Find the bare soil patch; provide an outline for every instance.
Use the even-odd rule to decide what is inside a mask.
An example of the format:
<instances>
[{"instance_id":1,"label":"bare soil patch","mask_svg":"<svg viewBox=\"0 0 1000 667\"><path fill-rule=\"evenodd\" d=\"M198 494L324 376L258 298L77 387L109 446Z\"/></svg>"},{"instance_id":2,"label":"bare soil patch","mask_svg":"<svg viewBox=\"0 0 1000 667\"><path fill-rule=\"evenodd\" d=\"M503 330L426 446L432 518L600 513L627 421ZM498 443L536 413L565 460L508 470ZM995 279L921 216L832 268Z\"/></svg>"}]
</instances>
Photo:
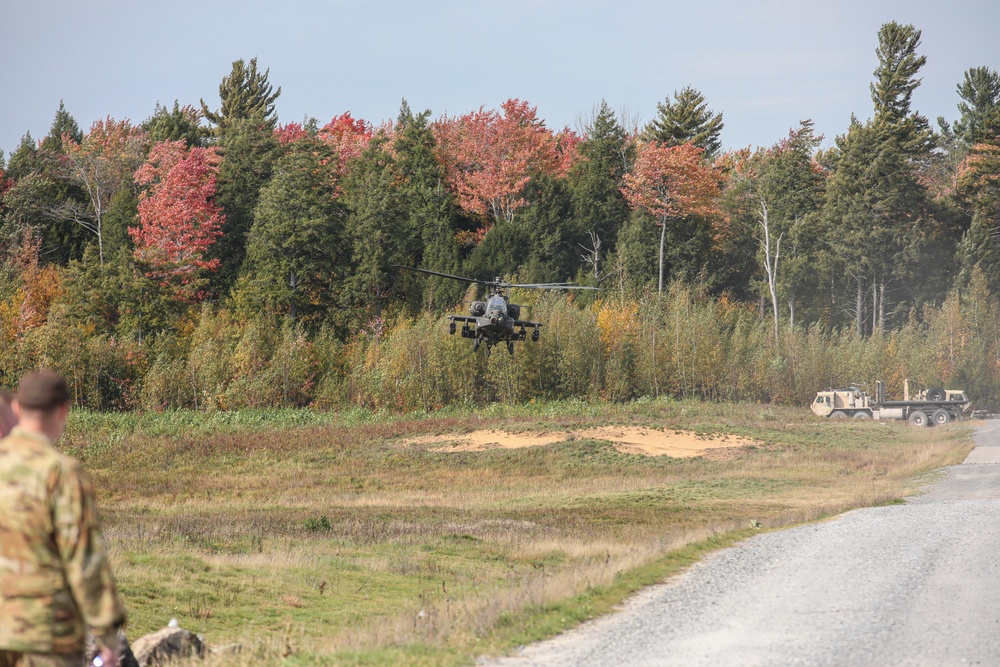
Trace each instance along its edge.
<instances>
[{"instance_id":1,"label":"bare soil patch","mask_svg":"<svg viewBox=\"0 0 1000 667\"><path fill-rule=\"evenodd\" d=\"M661 430L643 427L605 426L585 430L542 433L518 433L494 429L473 431L469 433L421 436L403 440L404 444L421 445L435 445L431 451L450 452L472 452L493 449L510 449L540 446L575 440L599 440L611 442L619 452L652 456L668 456L676 458L687 458L700 456L721 457L734 448L757 446L761 443L753 439L731 434L703 434L681 430Z\"/></svg>"}]
</instances>

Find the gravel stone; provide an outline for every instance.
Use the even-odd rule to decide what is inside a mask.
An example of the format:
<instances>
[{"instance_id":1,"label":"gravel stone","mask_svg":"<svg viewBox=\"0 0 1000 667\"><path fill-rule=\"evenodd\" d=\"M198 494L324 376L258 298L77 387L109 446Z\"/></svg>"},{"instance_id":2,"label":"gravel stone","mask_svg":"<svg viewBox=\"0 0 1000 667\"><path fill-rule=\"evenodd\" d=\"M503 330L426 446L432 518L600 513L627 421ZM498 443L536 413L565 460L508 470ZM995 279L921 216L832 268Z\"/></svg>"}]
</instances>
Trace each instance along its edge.
<instances>
[{"instance_id":1,"label":"gravel stone","mask_svg":"<svg viewBox=\"0 0 1000 667\"><path fill-rule=\"evenodd\" d=\"M493 667L733 666L861 666L1000 665L1000 422L986 422L975 433L976 448L964 464L944 469L923 493L900 505L854 510L822 523L758 535L733 547L716 552L667 583L645 589L627 601L619 612L587 623L553 639L526 647L513 656L479 663Z\"/></svg>"}]
</instances>

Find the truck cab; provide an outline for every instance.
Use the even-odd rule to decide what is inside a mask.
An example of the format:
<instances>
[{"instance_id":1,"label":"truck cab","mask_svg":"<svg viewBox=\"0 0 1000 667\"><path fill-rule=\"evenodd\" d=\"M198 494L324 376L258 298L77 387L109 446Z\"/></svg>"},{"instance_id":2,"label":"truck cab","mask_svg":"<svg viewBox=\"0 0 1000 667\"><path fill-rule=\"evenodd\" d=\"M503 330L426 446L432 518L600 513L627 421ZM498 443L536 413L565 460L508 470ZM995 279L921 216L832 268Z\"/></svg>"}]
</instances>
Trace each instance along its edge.
<instances>
[{"instance_id":1,"label":"truck cab","mask_svg":"<svg viewBox=\"0 0 1000 667\"><path fill-rule=\"evenodd\" d=\"M850 412L860 409L865 409L869 407L867 395L861 390L855 387L818 392L816 397L811 406L812 411L817 415L823 417L829 416L836 411L846 411Z\"/></svg>"}]
</instances>

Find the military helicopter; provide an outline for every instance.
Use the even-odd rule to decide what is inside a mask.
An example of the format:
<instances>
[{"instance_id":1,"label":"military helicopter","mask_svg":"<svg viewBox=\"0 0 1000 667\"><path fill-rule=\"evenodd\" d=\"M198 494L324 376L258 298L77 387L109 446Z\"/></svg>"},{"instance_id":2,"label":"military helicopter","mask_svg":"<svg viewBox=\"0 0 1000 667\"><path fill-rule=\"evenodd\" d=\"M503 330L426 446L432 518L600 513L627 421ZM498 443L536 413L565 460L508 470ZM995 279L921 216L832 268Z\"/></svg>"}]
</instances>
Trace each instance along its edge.
<instances>
[{"instance_id":1,"label":"military helicopter","mask_svg":"<svg viewBox=\"0 0 1000 667\"><path fill-rule=\"evenodd\" d=\"M520 306L509 302L509 288L539 289L600 290L596 287L582 286L571 283L540 283L528 284L508 283L498 277L492 280L482 280L400 265L392 265L398 268L481 285L489 290L485 301L473 301L470 307L470 316L449 315L449 334L456 334L458 321L462 323L461 337L473 339L473 352L477 351L483 342L486 346L487 357L494 346L505 342L509 354L514 355L514 342L526 340L528 328L532 328L531 341L539 340L542 323L520 319Z\"/></svg>"}]
</instances>

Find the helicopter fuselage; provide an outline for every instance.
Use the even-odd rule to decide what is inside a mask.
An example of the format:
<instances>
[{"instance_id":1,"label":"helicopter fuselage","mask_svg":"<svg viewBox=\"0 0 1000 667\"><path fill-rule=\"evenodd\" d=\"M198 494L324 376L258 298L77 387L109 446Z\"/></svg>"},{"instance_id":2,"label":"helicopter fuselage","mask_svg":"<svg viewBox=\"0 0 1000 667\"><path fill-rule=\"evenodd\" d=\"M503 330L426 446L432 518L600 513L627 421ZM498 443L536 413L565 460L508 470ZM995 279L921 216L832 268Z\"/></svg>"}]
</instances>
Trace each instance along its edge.
<instances>
[{"instance_id":1,"label":"helicopter fuselage","mask_svg":"<svg viewBox=\"0 0 1000 667\"><path fill-rule=\"evenodd\" d=\"M493 280L474 279L436 271L393 264L395 268L486 286L489 290L486 301L473 301L469 316L449 315L449 334L456 334L458 321L462 323L461 337L473 339L473 351L477 350L482 342L486 343L488 356L493 345L505 342L510 355L514 354L514 342L526 340L528 327L532 329L531 341L539 341L541 323L520 319L520 306L510 303L508 297L510 288L532 289L597 290L597 287L576 285L572 283L533 283L527 284L509 283L498 277Z\"/></svg>"},{"instance_id":2,"label":"helicopter fuselage","mask_svg":"<svg viewBox=\"0 0 1000 667\"><path fill-rule=\"evenodd\" d=\"M498 294L493 294L484 302L475 302L471 309L473 314L469 316L453 315L448 316L452 323L450 332L455 334L456 322L463 322L461 337L475 339L477 348L480 342L485 342L488 348L502 342L512 343L525 340L527 336L527 328L533 328L532 340L538 340L540 332L541 323L519 319L511 316L511 310L519 314L519 307L510 305L504 297Z\"/></svg>"}]
</instances>

